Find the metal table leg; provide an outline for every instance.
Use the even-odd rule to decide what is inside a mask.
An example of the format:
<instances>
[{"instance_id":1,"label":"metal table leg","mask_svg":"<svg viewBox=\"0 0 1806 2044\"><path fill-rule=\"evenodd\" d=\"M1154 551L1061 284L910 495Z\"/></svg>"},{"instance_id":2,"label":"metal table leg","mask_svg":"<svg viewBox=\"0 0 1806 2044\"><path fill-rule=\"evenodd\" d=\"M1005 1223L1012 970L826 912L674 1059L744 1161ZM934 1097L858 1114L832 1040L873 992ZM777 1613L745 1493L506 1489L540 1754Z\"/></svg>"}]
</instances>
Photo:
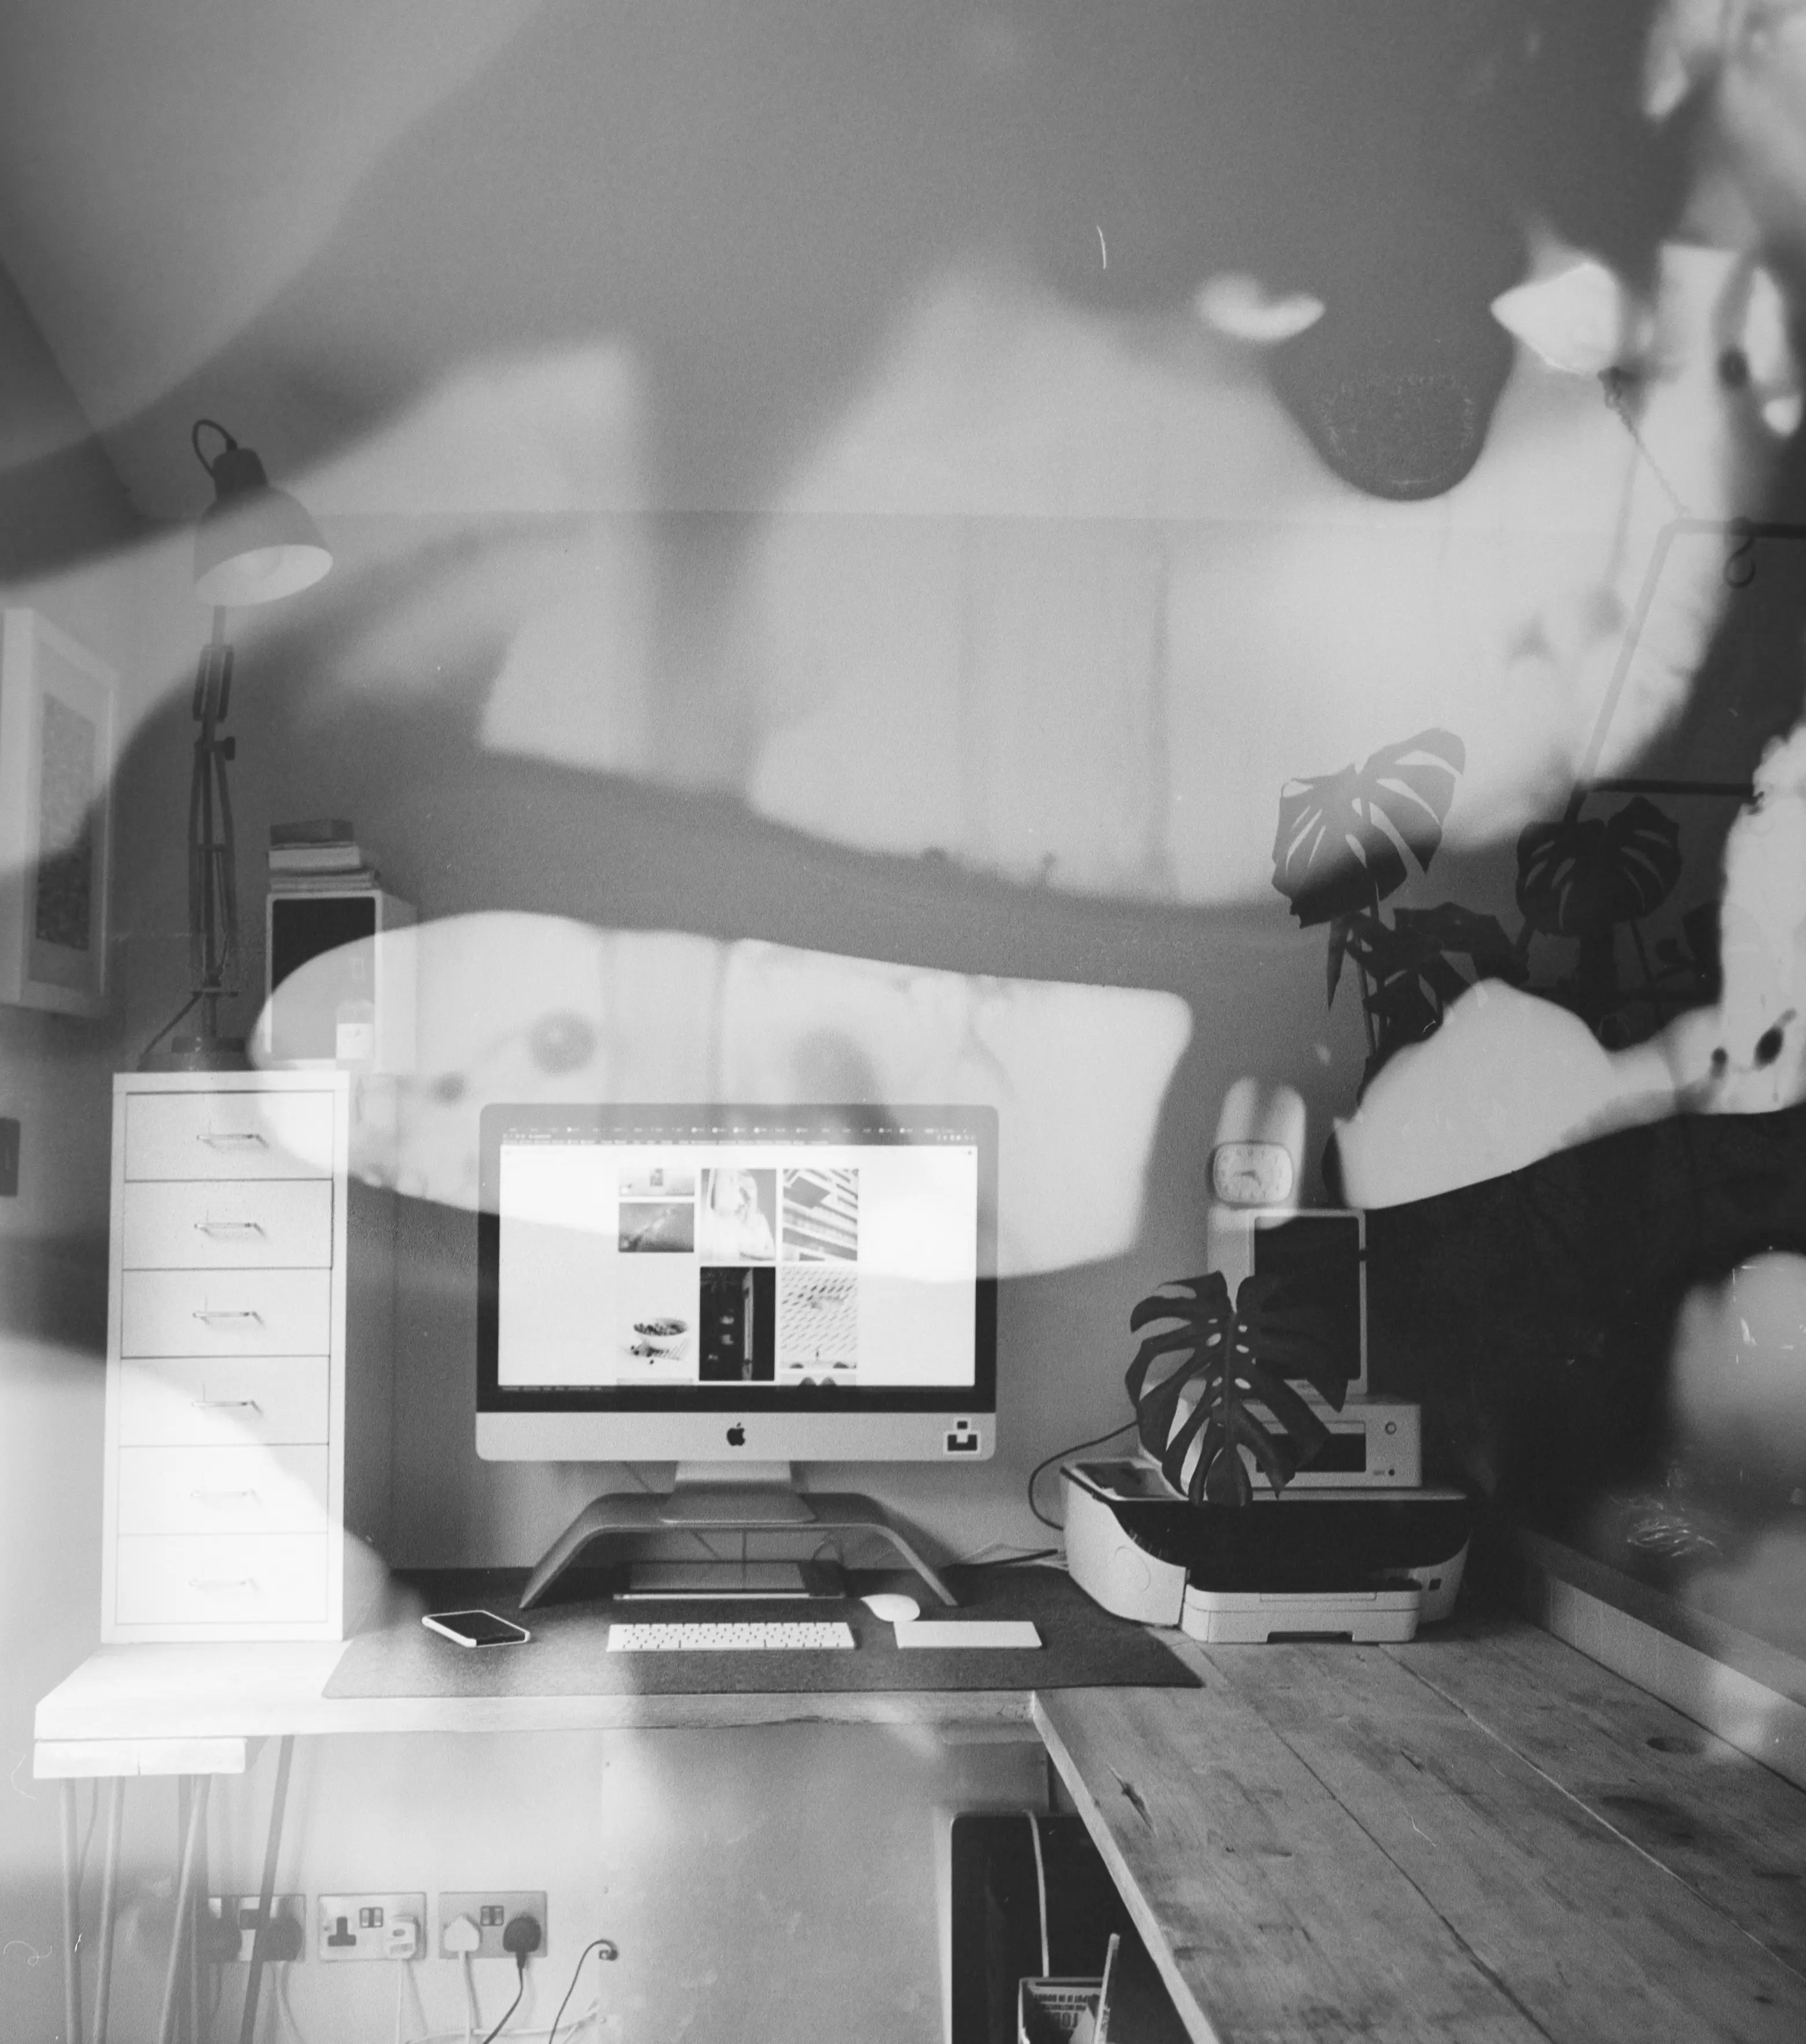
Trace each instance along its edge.
<instances>
[{"instance_id":1,"label":"metal table leg","mask_svg":"<svg viewBox=\"0 0 1806 2044\"><path fill-rule=\"evenodd\" d=\"M293 1754L294 1737L284 1736L280 1742L259 1896L259 1902L240 2025L240 2044L253 2044L258 2001L269 1937L279 1842Z\"/></svg>"},{"instance_id":2,"label":"metal table leg","mask_svg":"<svg viewBox=\"0 0 1806 2044\"><path fill-rule=\"evenodd\" d=\"M199 1928L210 1887L207 1830L204 1823L200 1829L193 1878L194 1892L189 1910L186 1940L186 1995L187 2010L187 2034L194 2044L201 2044L206 2004Z\"/></svg>"},{"instance_id":3,"label":"metal table leg","mask_svg":"<svg viewBox=\"0 0 1806 2044\"><path fill-rule=\"evenodd\" d=\"M198 1845L205 1824L211 1777L183 1777L192 1789L186 1822L175 1901L175 1917L157 2035L158 2044L174 2044L179 1986L185 1972L183 1963L191 1920L194 1882Z\"/></svg>"},{"instance_id":4,"label":"metal table leg","mask_svg":"<svg viewBox=\"0 0 1806 2044\"><path fill-rule=\"evenodd\" d=\"M65 2016L64 2033L71 2044L81 2044L83 2034L79 1958L79 1904L77 1835L76 1782L67 1777L61 1783L60 1808L63 1874L63 1930Z\"/></svg>"},{"instance_id":5,"label":"metal table leg","mask_svg":"<svg viewBox=\"0 0 1806 2044\"><path fill-rule=\"evenodd\" d=\"M98 1956L94 2044L106 2044L110 2003L111 1969L117 1914L117 1882L125 1787L124 1779L113 1777L109 1781Z\"/></svg>"}]
</instances>

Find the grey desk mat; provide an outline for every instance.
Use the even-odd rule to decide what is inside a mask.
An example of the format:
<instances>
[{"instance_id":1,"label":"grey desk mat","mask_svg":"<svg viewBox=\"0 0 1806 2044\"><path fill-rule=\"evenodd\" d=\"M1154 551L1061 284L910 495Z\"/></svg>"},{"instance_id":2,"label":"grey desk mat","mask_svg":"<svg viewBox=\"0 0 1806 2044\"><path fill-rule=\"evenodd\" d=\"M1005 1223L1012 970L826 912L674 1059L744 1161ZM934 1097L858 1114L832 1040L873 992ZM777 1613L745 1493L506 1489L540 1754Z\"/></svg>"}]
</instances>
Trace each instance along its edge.
<instances>
[{"instance_id":1,"label":"grey desk mat","mask_svg":"<svg viewBox=\"0 0 1806 2044\"><path fill-rule=\"evenodd\" d=\"M328 1698L473 1697L1048 1689L1081 1687L1201 1687L1199 1678L1144 1627L1106 1614L1057 1570L1032 1567L949 1571L960 1608L945 1614L923 1593L924 1616L1032 1619L1044 1642L1037 1650L898 1649L891 1628L857 1602L562 1602L519 1612L525 1570L424 1571L397 1577L382 1622L352 1639L325 1689ZM621 1654L605 1650L609 1621L845 1619L855 1632L856 1650ZM421 1612L483 1608L525 1624L533 1635L526 1645L467 1650L421 1626ZM861 1577L860 1588L908 1588L902 1576Z\"/></svg>"}]
</instances>

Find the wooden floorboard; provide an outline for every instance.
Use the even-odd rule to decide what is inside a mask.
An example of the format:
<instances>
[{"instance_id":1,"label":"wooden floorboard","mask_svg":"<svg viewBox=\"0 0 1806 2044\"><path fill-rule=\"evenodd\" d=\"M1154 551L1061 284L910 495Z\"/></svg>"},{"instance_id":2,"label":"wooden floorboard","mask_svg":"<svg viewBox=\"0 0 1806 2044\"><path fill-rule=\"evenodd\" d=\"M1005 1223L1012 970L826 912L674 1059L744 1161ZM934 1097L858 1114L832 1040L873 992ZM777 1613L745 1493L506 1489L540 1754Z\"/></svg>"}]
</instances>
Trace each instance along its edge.
<instances>
[{"instance_id":1,"label":"wooden floorboard","mask_svg":"<svg viewBox=\"0 0 1806 2044\"><path fill-rule=\"evenodd\" d=\"M1555 1639L1509 1619L1480 1617L1397 1650L1396 1658L1424 1684L1478 1720L1654 1858L1796 1972L1806 1976L1806 1794L1686 1718Z\"/></svg>"},{"instance_id":2,"label":"wooden floorboard","mask_svg":"<svg viewBox=\"0 0 1806 2044\"><path fill-rule=\"evenodd\" d=\"M1051 1754L1092 1831L1193 2035L1228 2044L1300 2044L1300 2040L1385 2039L1387 2044L1531 2044L1547 2036L1474 1958L1439 1913L1318 1777L1226 1681L1213 1680L1208 1692L1059 1691L1036 1698L1036 1716Z\"/></svg>"},{"instance_id":3,"label":"wooden floorboard","mask_svg":"<svg viewBox=\"0 0 1806 2044\"><path fill-rule=\"evenodd\" d=\"M1381 1648L1266 1647L1208 1650L1205 1658L1235 1693L1283 1742L1490 1977L1500 1981L1543 2036L1570 2044L1669 2038L1798 2044L1806 2035L1806 1979L1517 1750L1512 1741L1512 1701L1503 1691L1487 1707L1501 1730L1440 1694L1407 1661ZM1391 1912L1379 1908L1371 1923L1375 1938L1386 1934Z\"/></svg>"}]
</instances>

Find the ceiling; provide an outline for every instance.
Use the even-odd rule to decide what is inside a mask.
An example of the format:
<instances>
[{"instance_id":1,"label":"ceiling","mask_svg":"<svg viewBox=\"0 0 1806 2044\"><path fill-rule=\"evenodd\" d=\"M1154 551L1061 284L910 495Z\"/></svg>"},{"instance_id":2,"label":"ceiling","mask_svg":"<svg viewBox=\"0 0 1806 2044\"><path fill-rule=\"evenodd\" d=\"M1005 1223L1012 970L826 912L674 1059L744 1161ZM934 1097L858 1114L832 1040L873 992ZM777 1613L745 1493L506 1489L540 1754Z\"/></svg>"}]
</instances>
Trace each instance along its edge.
<instances>
[{"instance_id":1,"label":"ceiling","mask_svg":"<svg viewBox=\"0 0 1806 2044\"><path fill-rule=\"evenodd\" d=\"M1486 302L1523 271L1526 190L1596 214L1593 239L1635 244L1662 205L1660 179L1571 175L1626 146L1639 7L1574 6L1557 18L1588 25L1550 92L1528 0L1345 7L1339 0L1268 0L1258 10L1186 0L918 0L907 10L850 7L826 0L15 0L0 16L0 254L136 503L155 520L191 517L207 490L187 446L195 417L219 416L285 476L318 469L469 376L571 360L625 365L640 409L645 488L657 502L760 501L935 281L962 264L1015 277L1105 319L1186 323L1199 286L1227 269L1325 300L1322 325L1275 355L1274 382L1329 462L1381 495L1435 494L1470 462L1507 359ZM1333 415L1381 376L1405 379L1428 426L1413 444Z\"/></svg>"}]
</instances>

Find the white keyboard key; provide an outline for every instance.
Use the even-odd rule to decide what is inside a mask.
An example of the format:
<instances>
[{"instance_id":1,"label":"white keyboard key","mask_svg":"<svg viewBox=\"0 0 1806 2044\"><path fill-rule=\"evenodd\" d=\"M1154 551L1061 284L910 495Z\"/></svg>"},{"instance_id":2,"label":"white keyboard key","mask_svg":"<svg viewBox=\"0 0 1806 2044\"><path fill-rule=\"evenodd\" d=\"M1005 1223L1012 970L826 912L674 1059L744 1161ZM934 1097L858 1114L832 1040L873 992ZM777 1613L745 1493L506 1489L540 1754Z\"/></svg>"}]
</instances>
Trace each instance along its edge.
<instances>
[{"instance_id":1,"label":"white keyboard key","mask_svg":"<svg viewBox=\"0 0 1806 2044\"><path fill-rule=\"evenodd\" d=\"M935 1648L1027 1649L1040 1647L1043 1642L1033 1621L970 1619L924 1620L898 1623L894 1629L898 1647Z\"/></svg>"},{"instance_id":2,"label":"white keyboard key","mask_svg":"<svg viewBox=\"0 0 1806 2044\"><path fill-rule=\"evenodd\" d=\"M802 1651L854 1648L855 1642L850 1627L844 1621L761 1621L653 1623L614 1623L610 1625L606 1650L610 1652L705 1652L751 1650Z\"/></svg>"}]
</instances>

